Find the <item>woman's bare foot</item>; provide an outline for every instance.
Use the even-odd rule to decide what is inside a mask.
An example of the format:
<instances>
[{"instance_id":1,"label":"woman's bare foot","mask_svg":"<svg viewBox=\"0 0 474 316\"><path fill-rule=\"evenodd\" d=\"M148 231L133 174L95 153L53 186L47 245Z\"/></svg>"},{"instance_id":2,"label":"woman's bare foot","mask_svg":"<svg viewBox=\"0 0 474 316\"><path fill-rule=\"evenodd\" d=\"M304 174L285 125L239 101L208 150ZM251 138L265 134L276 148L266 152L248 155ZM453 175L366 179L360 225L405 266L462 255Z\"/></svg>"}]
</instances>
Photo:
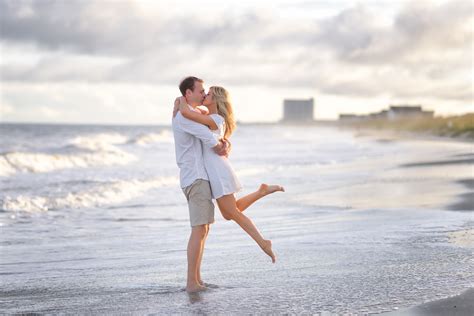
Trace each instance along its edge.
<instances>
[{"instance_id":1,"label":"woman's bare foot","mask_svg":"<svg viewBox=\"0 0 474 316\"><path fill-rule=\"evenodd\" d=\"M279 185L269 185L264 183L262 184L261 184L258 191L263 196L273 193L277 191L281 191L283 192L285 191L283 187Z\"/></svg>"},{"instance_id":2,"label":"woman's bare foot","mask_svg":"<svg viewBox=\"0 0 474 316\"><path fill-rule=\"evenodd\" d=\"M272 250L272 242L269 240L264 240L263 246L261 246L262 250L268 255L271 257L272 261L272 263L275 263L276 261L276 257Z\"/></svg>"}]
</instances>

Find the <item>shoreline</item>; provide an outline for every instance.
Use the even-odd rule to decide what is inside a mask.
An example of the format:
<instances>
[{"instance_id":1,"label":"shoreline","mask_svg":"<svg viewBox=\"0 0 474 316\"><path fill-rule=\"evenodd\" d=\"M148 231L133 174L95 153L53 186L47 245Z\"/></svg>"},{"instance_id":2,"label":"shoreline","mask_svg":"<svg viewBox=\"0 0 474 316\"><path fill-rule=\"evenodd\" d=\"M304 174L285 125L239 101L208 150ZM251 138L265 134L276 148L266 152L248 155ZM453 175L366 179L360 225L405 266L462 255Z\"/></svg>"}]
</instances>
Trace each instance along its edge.
<instances>
[{"instance_id":1,"label":"shoreline","mask_svg":"<svg viewBox=\"0 0 474 316\"><path fill-rule=\"evenodd\" d=\"M467 137L462 135L452 136L442 136L427 132L402 130L384 129L380 129L368 127L353 126L349 125L341 124L333 126L343 130L351 130L355 132L355 137L363 137L367 136L370 137L379 138L383 141L405 140L409 139L414 140L447 141L459 142L473 144L474 142L474 138Z\"/></svg>"},{"instance_id":2,"label":"shoreline","mask_svg":"<svg viewBox=\"0 0 474 316\"><path fill-rule=\"evenodd\" d=\"M382 315L401 316L427 316L431 315L438 316L452 315L461 316L467 316L474 315L474 287L468 289L457 295L423 303L400 311L390 312Z\"/></svg>"},{"instance_id":3,"label":"shoreline","mask_svg":"<svg viewBox=\"0 0 474 316\"><path fill-rule=\"evenodd\" d=\"M464 139L474 141L474 113L467 113L463 115L443 117L403 117L395 119L383 118L368 118L348 120L339 121L340 124L354 128L367 128L377 130L385 130L405 132L410 132L415 135L420 134L432 135L438 137L447 138Z\"/></svg>"}]
</instances>

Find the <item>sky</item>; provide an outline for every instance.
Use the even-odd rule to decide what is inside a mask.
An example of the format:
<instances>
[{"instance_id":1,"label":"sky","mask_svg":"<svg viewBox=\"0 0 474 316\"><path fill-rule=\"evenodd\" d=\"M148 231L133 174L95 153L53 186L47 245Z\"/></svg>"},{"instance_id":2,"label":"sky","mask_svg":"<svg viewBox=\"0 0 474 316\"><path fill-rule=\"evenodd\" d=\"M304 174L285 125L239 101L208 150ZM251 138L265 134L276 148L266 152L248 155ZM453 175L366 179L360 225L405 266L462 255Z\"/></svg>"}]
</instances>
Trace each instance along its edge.
<instances>
[{"instance_id":1,"label":"sky","mask_svg":"<svg viewBox=\"0 0 474 316\"><path fill-rule=\"evenodd\" d=\"M282 119L284 99L315 99L315 119L337 119L340 113L366 114L379 111L393 105L419 105L442 116L474 112L473 28L474 16L472 2L468 0L428 1L376 0L354 1L332 0L219 1L213 0L192 1L116 0L0 0L0 122L13 122L119 124L169 124L174 98L179 95L178 84L185 76L192 75L204 79L206 88L215 85L224 86L231 94L237 120L241 122L270 122Z\"/></svg>"}]
</instances>

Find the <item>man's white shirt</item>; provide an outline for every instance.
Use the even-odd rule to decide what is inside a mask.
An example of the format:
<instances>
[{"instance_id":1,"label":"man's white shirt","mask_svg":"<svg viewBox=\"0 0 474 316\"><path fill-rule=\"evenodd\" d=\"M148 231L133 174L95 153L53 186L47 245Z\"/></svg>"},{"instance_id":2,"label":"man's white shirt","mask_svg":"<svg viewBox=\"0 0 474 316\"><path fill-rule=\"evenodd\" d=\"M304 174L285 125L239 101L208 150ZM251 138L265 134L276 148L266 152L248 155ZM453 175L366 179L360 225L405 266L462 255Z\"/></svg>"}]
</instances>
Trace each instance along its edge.
<instances>
[{"instance_id":1,"label":"man's white shirt","mask_svg":"<svg viewBox=\"0 0 474 316\"><path fill-rule=\"evenodd\" d=\"M180 169L180 185L182 189L192 184L195 180L200 179L208 180L208 176L205 169L204 164L202 150L202 146L215 147L219 142L219 136L213 132L206 126L188 119L182 116L181 112L178 111L172 122L175 145L176 159L177 164Z\"/></svg>"}]
</instances>

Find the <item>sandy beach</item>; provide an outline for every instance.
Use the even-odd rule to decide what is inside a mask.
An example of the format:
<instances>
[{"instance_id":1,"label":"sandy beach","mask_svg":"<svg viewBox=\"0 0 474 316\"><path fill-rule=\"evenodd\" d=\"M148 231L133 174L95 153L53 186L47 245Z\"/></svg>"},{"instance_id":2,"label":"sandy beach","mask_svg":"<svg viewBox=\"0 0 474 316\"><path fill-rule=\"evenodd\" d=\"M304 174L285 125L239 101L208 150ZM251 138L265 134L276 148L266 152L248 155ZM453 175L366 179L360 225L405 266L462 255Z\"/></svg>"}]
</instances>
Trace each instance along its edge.
<instances>
[{"instance_id":1,"label":"sandy beach","mask_svg":"<svg viewBox=\"0 0 474 316\"><path fill-rule=\"evenodd\" d=\"M405 310L396 312L386 313L386 315L395 316L427 316L431 315L436 316L443 316L447 315L458 316L470 316L474 314L474 288L471 288L458 295L422 304L418 306Z\"/></svg>"}]
</instances>

